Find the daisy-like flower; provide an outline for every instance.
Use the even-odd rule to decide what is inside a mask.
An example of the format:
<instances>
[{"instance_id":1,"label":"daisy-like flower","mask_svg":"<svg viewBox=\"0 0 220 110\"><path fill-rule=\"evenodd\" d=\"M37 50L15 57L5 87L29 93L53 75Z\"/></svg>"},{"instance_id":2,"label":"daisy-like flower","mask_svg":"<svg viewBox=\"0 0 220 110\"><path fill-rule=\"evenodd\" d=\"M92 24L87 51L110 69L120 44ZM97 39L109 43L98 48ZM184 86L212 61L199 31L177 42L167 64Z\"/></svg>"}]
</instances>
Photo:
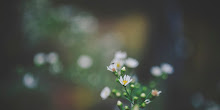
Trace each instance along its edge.
<instances>
[{"instance_id":1,"label":"daisy-like flower","mask_svg":"<svg viewBox=\"0 0 220 110\"><path fill-rule=\"evenodd\" d=\"M100 97L101 95L102 100L103 100L107 99L111 92L111 91L109 87L105 87L101 92Z\"/></svg>"},{"instance_id":2,"label":"daisy-like flower","mask_svg":"<svg viewBox=\"0 0 220 110\"><path fill-rule=\"evenodd\" d=\"M45 55L46 56L44 53L38 53L34 56L34 60L33 58L35 64L38 65L44 65L42 64L46 63Z\"/></svg>"},{"instance_id":3,"label":"daisy-like flower","mask_svg":"<svg viewBox=\"0 0 220 110\"><path fill-rule=\"evenodd\" d=\"M150 99L146 99L144 102L147 104L149 104L151 102Z\"/></svg>"},{"instance_id":4,"label":"daisy-like flower","mask_svg":"<svg viewBox=\"0 0 220 110\"><path fill-rule=\"evenodd\" d=\"M124 61L120 59L113 59L111 62L111 63L116 65L116 69L119 70L121 69L124 64Z\"/></svg>"},{"instance_id":5,"label":"daisy-like flower","mask_svg":"<svg viewBox=\"0 0 220 110\"><path fill-rule=\"evenodd\" d=\"M118 51L115 53L115 59L125 59L127 57L127 53L126 52Z\"/></svg>"},{"instance_id":6,"label":"daisy-like flower","mask_svg":"<svg viewBox=\"0 0 220 110\"><path fill-rule=\"evenodd\" d=\"M119 80L120 82L123 86L127 86L127 84L129 84L132 80L130 76L126 75L124 75L123 79L121 75Z\"/></svg>"},{"instance_id":7,"label":"daisy-like flower","mask_svg":"<svg viewBox=\"0 0 220 110\"><path fill-rule=\"evenodd\" d=\"M150 71L151 71L151 73L152 75L157 77L162 75L162 73L160 67L156 66L153 66Z\"/></svg>"},{"instance_id":8,"label":"daisy-like flower","mask_svg":"<svg viewBox=\"0 0 220 110\"><path fill-rule=\"evenodd\" d=\"M117 68L115 63L110 64L108 67L107 65L107 70L111 71L112 72L117 72Z\"/></svg>"},{"instance_id":9,"label":"daisy-like flower","mask_svg":"<svg viewBox=\"0 0 220 110\"><path fill-rule=\"evenodd\" d=\"M172 74L174 70L173 71L173 67L169 64L167 63L163 63L161 66L161 70L166 73L168 74Z\"/></svg>"},{"instance_id":10,"label":"daisy-like flower","mask_svg":"<svg viewBox=\"0 0 220 110\"><path fill-rule=\"evenodd\" d=\"M159 91L155 89L153 90L152 90L151 94L154 96L159 96L161 92L162 94L162 91Z\"/></svg>"},{"instance_id":11,"label":"daisy-like flower","mask_svg":"<svg viewBox=\"0 0 220 110\"><path fill-rule=\"evenodd\" d=\"M93 62L93 61L91 57L87 55L81 55L78 60L77 62L80 67L84 69L90 68L92 66Z\"/></svg>"},{"instance_id":12,"label":"daisy-like flower","mask_svg":"<svg viewBox=\"0 0 220 110\"><path fill-rule=\"evenodd\" d=\"M139 63L136 59L132 58L127 58L129 59L126 59L125 63L127 67L132 68L136 68L139 64Z\"/></svg>"},{"instance_id":13,"label":"daisy-like flower","mask_svg":"<svg viewBox=\"0 0 220 110\"><path fill-rule=\"evenodd\" d=\"M54 63L58 62L59 57L57 53L53 52L50 52L46 57L47 62L51 64L56 64Z\"/></svg>"}]
</instances>

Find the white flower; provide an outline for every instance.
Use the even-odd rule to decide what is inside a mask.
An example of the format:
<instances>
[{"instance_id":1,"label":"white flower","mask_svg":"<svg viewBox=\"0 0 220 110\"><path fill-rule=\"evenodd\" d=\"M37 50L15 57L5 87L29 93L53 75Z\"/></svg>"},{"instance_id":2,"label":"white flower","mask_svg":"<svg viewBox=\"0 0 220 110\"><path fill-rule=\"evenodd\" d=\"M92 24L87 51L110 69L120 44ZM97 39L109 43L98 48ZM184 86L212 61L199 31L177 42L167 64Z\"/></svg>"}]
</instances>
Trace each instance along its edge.
<instances>
[{"instance_id":1,"label":"white flower","mask_svg":"<svg viewBox=\"0 0 220 110\"><path fill-rule=\"evenodd\" d=\"M120 70L125 71L126 71L126 68L124 67Z\"/></svg>"},{"instance_id":2,"label":"white flower","mask_svg":"<svg viewBox=\"0 0 220 110\"><path fill-rule=\"evenodd\" d=\"M119 80L121 84L125 86L131 82L133 80L129 77L131 76L125 75L124 75L123 79L121 75Z\"/></svg>"},{"instance_id":3,"label":"white flower","mask_svg":"<svg viewBox=\"0 0 220 110\"><path fill-rule=\"evenodd\" d=\"M157 77L162 75L162 73L160 67L156 66L153 66L151 69L151 73L152 75Z\"/></svg>"},{"instance_id":4,"label":"white flower","mask_svg":"<svg viewBox=\"0 0 220 110\"><path fill-rule=\"evenodd\" d=\"M115 64L116 65L116 69L119 71L122 67L124 65L124 61L120 59L113 59L111 62L111 64Z\"/></svg>"},{"instance_id":5,"label":"white flower","mask_svg":"<svg viewBox=\"0 0 220 110\"><path fill-rule=\"evenodd\" d=\"M46 58L47 62L51 64L53 64L57 62L58 61L58 57L57 53L53 52L52 52L48 54Z\"/></svg>"},{"instance_id":6,"label":"white flower","mask_svg":"<svg viewBox=\"0 0 220 110\"><path fill-rule=\"evenodd\" d=\"M118 107L119 106L123 105L122 104L122 103L119 99L117 102Z\"/></svg>"},{"instance_id":7,"label":"white flower","mask_svg":"<svg viewBox=\"0 0 220 110\"><path fill-rule=\"evenodd\" d=\"M34 60L33 58L35 64L37 65L41 65L45 63L46 62L45 55L44 53L38 53L34 56Z\"/></svg>"},{"instance_id":8,"label":"white flower","mask_svg":"<svg viewBox=\"0 0 220 110\"><path fill-rule=\"evenodd\" d=\"M28 88L35 88L37 86L37 82L34 78L30 73L28 73L24 75L23 80L24 85Z\"/></svg>"},{"instance_id":9,"label":"white flower","mask_svg":"<svg viewBox=\"0 0 220 110\"><path fill-rule=\"evenodd\" d=\"M111 91L109 87L105 87L101 92L100 97L101 95L102 100L103 100L107 99L111 92Z\"/></svg>"},{"instance_id":10,"label":"white flower","mask_svg":"<svg viewBox=\"0 0 220 110\"><path fill-rule=\"evenodd\" d=\"M93 63L93 61L91 57L87 55L81 55L78 60L77 62L80 67L86 69L90 67L91 67L91 66Z\"/></svg>"},{"instance_id":11,"label":"white flower","mask_svg":"<svg viewBox=\"0 0 220 110\"><path fill-rule=\"evenodd\" d=\"M161 70L166 73L168 74L172 74L174 70L173 71L173 67L169 64L167 63L163 63L161 66Z\"/></svg>"},{"instance_id":12,"label":"white flower","mask_svg":"<svg viewBox=\"0 0 220 110\"><path fill-rule=\"evenodd\" d=\"M162 91L159 91L155 89L153 90L152 90L151 94L154 96L159 96L161 92L162 94Z\"/></svg>"},{"instance_id":13,"label":"white flower","mask_svg":"<svg viewBox=\"0 0 220 110\"><path fill-rule=\"evenodd\" d=\"M128 58L125 62L126 66L132 68L136 68L139 64L139 63L136 59L130 58Z\"/></svg>"},{"instance_id":14,"label":"white flower","mask_svg":"<svg viewBox=\"0 0 220 110\"><path fill-rule=\"evenodd\" d=\"M115 53L115 59L125 59L127 57L127 53L126 52L118 51Z\"/></svg>"},{"instance_id":15,"label":"white flower","mask_svg":"<svg viewBox=\"0 0 220 110\"><path fill-rule=\"evenodd\" d=\"M145 102L147 104L149 104L151 102L150 99L146 99Z\"/></svg>"},{"instance_id":16,"label":"white flower","mask_svg":"<svg viewBox=\"0 0 220 110\"><path fill-rule=\"evenodd\" d=\"M109 64L111 65L107 66L107 70L111 71L112 72L117 72L117 71L116 67L117 69L116 64L112 63L114 64Z\"/></svg>"}]
</instances>

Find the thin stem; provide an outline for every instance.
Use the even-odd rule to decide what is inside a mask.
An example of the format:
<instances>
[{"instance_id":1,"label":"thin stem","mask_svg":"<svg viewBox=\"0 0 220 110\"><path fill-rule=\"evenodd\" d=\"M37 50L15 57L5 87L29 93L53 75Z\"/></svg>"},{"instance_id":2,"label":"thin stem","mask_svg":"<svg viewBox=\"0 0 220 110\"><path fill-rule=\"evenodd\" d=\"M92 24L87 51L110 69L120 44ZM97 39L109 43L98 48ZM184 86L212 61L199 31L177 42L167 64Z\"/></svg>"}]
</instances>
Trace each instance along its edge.
<instances>
[{"instance_id":1,"label":"thin stem","mask_svg":"<svg viewBox=\"0 0 220 110\"><path fill-rule=\"evenodd\" d=\"M131 95L128 92L126 86L124 86L125 90L128 95L129 98L125 98L130 101L132 104L135 104L131 101L132 99ZM130 99L129 99L130 98Z\"/></svg>"}]
</instances>

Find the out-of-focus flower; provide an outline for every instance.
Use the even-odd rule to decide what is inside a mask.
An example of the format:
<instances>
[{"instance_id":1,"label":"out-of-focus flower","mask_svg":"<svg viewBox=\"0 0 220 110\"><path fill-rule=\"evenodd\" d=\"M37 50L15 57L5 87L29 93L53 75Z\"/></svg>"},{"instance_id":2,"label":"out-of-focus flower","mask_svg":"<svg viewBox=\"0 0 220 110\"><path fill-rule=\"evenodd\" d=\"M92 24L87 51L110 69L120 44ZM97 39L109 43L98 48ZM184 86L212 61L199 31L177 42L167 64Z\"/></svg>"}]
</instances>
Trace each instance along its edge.
<instances>
[{"instance_id":1,"label":"out-of-focus flower","mask_svg":"<svg viewBox=\"0 0 220 110\"><path fill-rule=\"evenodd\" d=\"M159 96L162 92L163 91L159 91L155 89L153 90L152 90L151 94L154 96Z\"/></svg>"},{"instance_id":2,"label":"out-of-focus flower","mask_svg":"<svg viewBox=\"0 0 220 110\"><path fill-rule=\"evenodd\" d=\"M125 75L124 75L123 79L121 75L119 80L120 82L123 86L127 86L127 84L128 84L133 80L129 77L131 76Z\"/></svg>"},{"instance_id":3,"label":"out-of-focus flower","mask_svg":"<svg viewBox=\"0 0 220 110\"><path fill-rule=\"evenodd\" d=\"M151 73L152 75L157 77L162 75L162 73L160 67L156 66L153 66L151 69Z\"/></svg>"},{"instance_id":4,"label":"out-of-focus flower","mask_svg":"<svg viewBox=\"0 0 220 110\"><path fill-rule=\"evenodd\" d=\"M135 106L134 104L133 110L139 110L139 105L137 103Z\"/></svg>"},{"instance_id":5,"label":"out-of-focus flower","mask_svg":"<svg viewBox=\"0 0 220 110\"><path fill-rule=\"evenodd\" d=\"M108 70L112 72L117 72L117 71L116 67L117 69L116 64L109 64L111 65L107 66L107 70Z\"/></svg>"},{"instance_id":6,"label":"out-of-focus flower","mask_svg":"<svg viewBox=\"0 0 220 110\"><path fill-rule=\"evenodd\" d=\"M111 62L111 64L115 64L116 65L116 69L119 71L122 67L124 65L124 61L120 59L113 59Z\"/></svg>"},{"instance_id":7,"label":"out-of-focus flower","mask_svg":"<svg viewBox=\"0 0 220 110\"><path fill-rule=\"evenodd\" d=\"M57 53L53 52L52 52L48 54L46 58L47 62L51 64L53 64L57 62L58 61L58 57Z\"/></svg>"},{"instance_id":8,"label":"out-of-focus flower","mask_svg":"<svg viewBox=\"0 0 220 110\"><path fill-rule=\"evenodd\" d=\"M151 102L150 99L146 99L145 102L147 104L149 104Z\"/></svg>"},{"instance_id":9,"label":"out-of-focus flower","mask_svg":"<svg viewBox=\"0 0 220 110\"><path fill-rule=\"evenodd\" d=\"M24 75L23 80L23 84L28 88L35 88L37 86L37 82L35 78L29 73L28 73Z\"/></svg>"},{"instance_id":10,"label":"out-of-focus flower","mask_svg":"<svg viewBox=\"0 0 220 110\"><path fill-rule=\"evenodd\" d=\"M127 53L126 52L118 51L115 53L115 59L125 59L127 57Z\"/></svg>"},{"instance_id":11,"label":"out-of-focus flower","mask_svg":"<svg viewBox=\"0 0 220 110\"><path fill-rule=\"evenodd\" d=\"M38 53L34 56L34 60L33 58L35 64L38 65L42 65L46 62L45 55L44 53Z\"/></svg>"},{"instance_id":12,"label":"out-of-focus flower","mask_svg":"<svg viewBox=\"0 0 220 110\"><path fill-rule=\"evenodd\" d=\"M100 97L101 95L102 100L103 100L107 99L111 92L111 91L109 87L105 87L101 92Z\"/></svg>"},{"instance_id":13,"label":"out-of-focus flower","mask_svg":"<svg viewBox=\"0 0 220 110\"><path fill-rule=\"evenodd\" d=\"M172 74L174 70L173 71L173 67L169 64L167 63L163 63L161 66L161 70L166 73L168 74Z\"/></svg>"},{"instance_id":14,"label":"out-of-focus flower","mask_svg":"<svg viewBox=\"0 0 220 110\"><path fill-rule=\"evenodd\" d=\"M119 99L117 102L117 106L122 106L122 103Z\"/></svg>"},{"instance_id":15,"label":"out-of-focus flower","mask_svg":"<svg viewBox=\"0 0 220 110\"><path fill-rule=\"evenodd\" d=\"M136 59L132 58L127 58L129 59L126 59L125 63L127 67L132 68L136 68L139 64L139 63Z\"/></svg>"},{"instance_id":16,"label":"out-of-focus flower","mask_svg":"<svg viewBox=\"0 0 220 110\"><path fill-rule=\"evenodd\" d=\"M81 55L78 60L79 61L77 61L79 66L82 68L86 69L92 66L93 62L92 58L90 56L86 55Z\"/></svg>"},{"instance_id":17,"label":"out-of-focus flower","mask_svg":"<svg viewBox=\"0 0 220 110\"><path fill-rule=\"evenodd\" d=\"M124 67L120 70L125 71L126 71L126 68Z\"/></svg>"}]
</instances>

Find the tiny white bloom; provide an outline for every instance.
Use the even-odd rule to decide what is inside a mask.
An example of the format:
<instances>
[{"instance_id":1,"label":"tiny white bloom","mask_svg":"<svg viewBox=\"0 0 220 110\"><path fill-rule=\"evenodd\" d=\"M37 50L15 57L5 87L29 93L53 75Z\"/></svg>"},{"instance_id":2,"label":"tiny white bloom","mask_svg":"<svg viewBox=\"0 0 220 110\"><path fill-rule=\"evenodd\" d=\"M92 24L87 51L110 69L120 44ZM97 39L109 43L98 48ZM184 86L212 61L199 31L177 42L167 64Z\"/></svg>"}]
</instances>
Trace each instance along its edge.
<instances>
[{"instance_id":1,"label":"tiny white bloom","mask_svg":"<svg viewBox=\"0 0 220 110\"><path fill-rule=\"evenodd\" d=\"M33 58L35 64L37 65L41 65L45 63L46 62L45 55L44 53L38 53L34 56L34 60Z\"/></svg>"},{"instance_id":2,"label":"tiny white bloom","mask_svg":"<svg viewBox=\"0 0 220 110\"><path fill-rule=\"evenodd\" d=\"M127 86L127 84L129 84L132 80L130 76L126 75L124 75L123 79L121 75L119 80L122 85Z\"/></svg>"},{"instance_id":3,"label":"tiny white bloom","mask_svg":"<svg viewBox=\"0 0 220 110\"><path fill-rule=\"evenodd\" d=\"M122 104L122 103L119 99L117 102L118 107L119 106L123 105Z\"/></svg>"},{"instance_id":4,"label":"tiny white bloom","mask_svg":"<svg viewBox=\"0 0 220 110\"><path fill-rule=\"evenodd\" d=\"M58 61L58 57L57 53L53 52L52 52L48 54L46 58L47 62L51 64L53 64L57 62Z\"/></svg>"},{"instance_id":5,"label":"tiny white bloom","mask_svg":"<svg viewBox=\"0 0 220 110\"><path fill-rule=\"evenodd\" d=\"M135 59L131 58L127 58L129 59L126 59L125 63L127 67L132 68L136 68L139 64L139 62Z\"/></svg>"},{"instance_id":6,"label":"tiny white bloom","mask_svg":"<svg viewBox=\"0 0 220 110\"><path fill-rule=\"evenodd\" d=\"M111 92L111 91L109 87L105 87L101 92L100 97L101 95L102 100L103 100L107 99Z\"/></svg>"},{"instance_id":7,"label":"tiny white bloom","mask_svg":"<svg viewBox=\"0 0 220 110\"><path fill-rule=\"evenodd\" d=\"M126 52L118 51L115 53L115 59L125 59L127 57L127 53Z\"/></svg>"},{"instance_id":8,"label":"tiny white bloom","mask_svg":"<svg viewBox=\"0 0 220 110\"><path fill-rule=\"evenodd\" d=\"M77 62L80 67L86 69L92 66L93 62L92 58L90 56L86 55L81 55L78 60Z\"/></svg>"},{"instance_id":9,"label":"tiny white bloom","mask_svg":"<svg viewBox=\"0 0 220 110\"><path fill-rule=\"evenodd\" d=\"M162 73L160 67L156 66L153 66L151 69L151 73L152 75L157 77L162 75Z\"/></svg>"},{"instance_id":10,"label":"tiny white bloom","mask_svg":"<svg viewBox=\"0 0 220 110\"><path fill-rule=\"evenodd\" d=\"M116 64L112 63L114 64L109 64L111 65L107 66L107 70L111 71L112 72L117 72L117 71L116 67L117 69Z\"/></svg>"},{"instance_id":11,"label":"tiny white bloom","mask_svg":"<svg viewBox=\"0 0 220 110\"><path fill-rule=\"evenodd\" d=\"M33 77L34 76L29 73L28 73L24 75L23 80L24 85L28 88L35 88L37 86L37 82L35 78Z\"/></svg>"},{"instance_id":12,"label":"tiny white bloom","mask_svg":"<svg viewBox=\"0 0 220 110\"><path fill-rule=\"evenodd\" d=\"M173 71L173 67L169 64L167 63L163 63L161 66L161 70L166 73L168 74L172 74L174 70Z\"/></svg>"},{"instance_id":13,"label":"tiny white bloom","mask_svg":"<svg viewBox=\"0 0 220 110\"><path fill-rule=\"evenodd\" d=\"M119 71L122 67L124 65L124 61L120 59L113 59L111 62L111 64L115 64L116 65L116 69Z\"/></svg>"},{"instance_id":14,"label":"tiny white bloom","mask_svg":"<svg viewBox=\"0 0 220 110\"><path fill-rule=\"evenodd\" d=\"M159 91L155 89L153 90L152 90L151 94L154 96L159 96L162 92L163 91Z\"/></svg>"},{"instance_id":15,"label":"tiny white bloom","mask_svg":"<svg viewBox=\"0 0 220 110\"><path fill-rule=\"evenodd\" d=\"M147 104L149 104L151 102L150 99L146 99L145 102Z\"/></svg>"},{"instance_id":16,"label":"tiny white bloom","mask_svg":"<svg viewBox=\"0 0 220 110\"><path fill-rule=\"evenodd\" d=\"M126 68L124 67L120 70L125 71L126 71Z\"/></svg>"}]
</instances>

